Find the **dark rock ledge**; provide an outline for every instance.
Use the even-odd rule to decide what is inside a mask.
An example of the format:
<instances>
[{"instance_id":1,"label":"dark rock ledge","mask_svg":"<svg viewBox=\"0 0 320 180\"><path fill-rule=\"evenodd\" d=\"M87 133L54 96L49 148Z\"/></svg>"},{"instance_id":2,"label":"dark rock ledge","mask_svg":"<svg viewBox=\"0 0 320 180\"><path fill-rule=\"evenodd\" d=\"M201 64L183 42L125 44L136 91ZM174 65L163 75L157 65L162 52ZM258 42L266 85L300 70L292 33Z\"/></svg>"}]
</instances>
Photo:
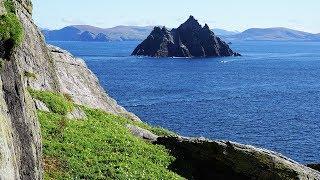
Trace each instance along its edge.
<instances>
[{"instance_id":1,"label":"dark rock ledge","mask_svg":"<svg viewBox=\"0 0 320 180\"><path fill-rule=\"evenodd\" d=\"M300 164L278 153L248 145L244 145L227 141L215 141L202 138L190 138L178 136L166 137L160 137L144 129L130 125L126 125L132 134L138 137L153 143L156 144L165 146L176 159L169 167L169 169L187 179L230 179L245 180L252 179L275 180L293 180L297 179L306 180L320 180L320 171L313 170L320 167L317 165L313 165L308 167Z\"/></svg>"},{"instance_id":2,"label":"dark rock ledge","mask_svg":"<svg viewBox=\"0 0 320 180\"><path fill-rule=\"evenodd\" d=\"M312 179L316 180L320 179L320 172L317 171L302 165L277 153L268 150L257 148L252 146L239 144L227 141L213 141L202 138L198 139L179 137L159 137L156 142L156 144L164 145L176 159L174 163L170 165L170 169L175 172L188 179L241 179L245 180L250 179L279 180L296 179Z\"/></svg>"}]
</instances>

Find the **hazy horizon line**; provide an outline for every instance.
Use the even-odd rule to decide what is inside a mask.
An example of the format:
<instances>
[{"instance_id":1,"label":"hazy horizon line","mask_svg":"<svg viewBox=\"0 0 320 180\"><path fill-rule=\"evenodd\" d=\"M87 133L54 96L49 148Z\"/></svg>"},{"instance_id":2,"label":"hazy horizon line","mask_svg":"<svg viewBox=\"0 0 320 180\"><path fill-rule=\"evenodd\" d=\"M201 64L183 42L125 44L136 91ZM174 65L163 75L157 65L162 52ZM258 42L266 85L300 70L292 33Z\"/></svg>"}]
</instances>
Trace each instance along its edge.
<instances>
[{"instance_id":1,"label":"hazy horizon line","mask_svg":"<svg viewBox=\"0 0 320 180\"><path fill-rule=\"evenodd\" d=\"M120 26L127 27L167 27L168 29L172 29L174 28L163 25L122 25L124 24L117 25L110 27L100 27L95 25L85 24L72 24L68 25L56 28L52 28L42 27L39 25L38 27L43 30L48 30L52 31L56 30L60 30L67 27L76 26L89 26L101 29L109 29L117 27L122 27ZM302 30L295 28L286 27L282 26L273 26L269 27L252 27L242 30L231 30L229 29L216 27L216 28L209 28L212 29L218 29L227 31L232 32L238 32L240 33L250 29L268 29L283 28L298 31L313 34L320 34L320 32L316 32L316 33L310 31ZM203 26L201 23L200 24ZM210 27L210 25L208 26Z\"/></svg>"}]
</instances>

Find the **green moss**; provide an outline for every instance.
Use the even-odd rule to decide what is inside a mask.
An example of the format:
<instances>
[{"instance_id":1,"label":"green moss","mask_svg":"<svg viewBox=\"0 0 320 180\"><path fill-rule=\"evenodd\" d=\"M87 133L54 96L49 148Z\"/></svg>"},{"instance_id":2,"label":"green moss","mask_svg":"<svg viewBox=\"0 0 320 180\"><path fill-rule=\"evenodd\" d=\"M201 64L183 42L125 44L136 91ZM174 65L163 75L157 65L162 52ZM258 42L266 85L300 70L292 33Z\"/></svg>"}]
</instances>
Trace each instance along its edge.
<instances>
[{"instance_id":1,"label":"green moss","mask_svg":"<svg viewBox=\"0 0 320 180\"><path fill-rule=\"evenodd\" d=\"M14 4L12 0L5 0L4 2L4 6L7 12L14 13L15 15L16 10Z\"/></svg>"},{"instance_id":2,"label":"green moss","mask_svg":"<svg viewBox=\"0 0 320 180\"><path fill-rule=\"evenodd\" d=\"M14 13L13 13L10 12L0 16L0 37L2 41L8 41L13 44L11 45L14 47L18 46L22 41L24 36L23 28L21 23L17 17Z\"/></svg>"},{"instance_id":3,"label":"green moss","mask_svg":"<svg viewBox=\"0 0 320 180\"><path fill-rule=\"evenodd\" d=\"M0 16L0 40L4 42L4 47L6 50L5 54L5 58L9 57L12 51L12 49L18 46L22 43L24 36L24 32L23 27L21 23L16 14L15 6L14 5L12 0L5 0L4 2L5 10L6 8L6 13Z\"/></svg>"},{"instance_id":4,"label":"green moss","mask_svg":"<svg viewBox=\"0 0 320 180\"><path fill-rule=\"evenodd\" d=\"M184 179L168 169L169 165L175 160L164 146L155 145L132 135L126 124L132 124L163 134L168 132L159 128L154 128L142 123L132 121L119 116L109 114L103 111L80 106L86 114L87 119L79 121L65 118L65 115L71 108L79 105L74 105L66 95L45 91L37 91L29 89L30 94L35 98L40 100L45 103L52 112L46 112L38 111L38 117L41 124L41 128L43 141L43 158L45 172L44 177L46 179L122 179Z\"/></svg>"},{"instance_id":5,"label":"green moss","mask_svg":"<svg viewBox=\"0 0 320 180\"><path fill-rule=\"evenodd\" d=\"M92 109L86 108L87 119L83 121L67 120L61 115L53 113L37 112L41 125L44 149L43 149L45 160L45 179L183 179L166 168L175 160L163 146L154 145L136 137L131 134L123 122L123 118L105 113L101 111Z\"/></svg>"},{"instance_id":6,"label":"green moss","mask_svg":"<svg viewBox=\"0 0 320 180\"><path fill-rule=\"evenodd\" d=\"M29 91L33 98L37 99L45 103L49 109L53 112L61 115L65 115L69 112L73 110L74 107L72 102L68 101L63 95L53 92L47 91L37 91L29 89Z\"/></svg>"},{"instance_id":7,"label":"green moss","mask_svg":"<svg viewBox=\"0 0 320 180\"><path fill-rule=\"evenodd\" d=\"M37 78L36 74L31 72L25 71L24 74L25 77L36 79Z\"/></svg>"}]
</instances>

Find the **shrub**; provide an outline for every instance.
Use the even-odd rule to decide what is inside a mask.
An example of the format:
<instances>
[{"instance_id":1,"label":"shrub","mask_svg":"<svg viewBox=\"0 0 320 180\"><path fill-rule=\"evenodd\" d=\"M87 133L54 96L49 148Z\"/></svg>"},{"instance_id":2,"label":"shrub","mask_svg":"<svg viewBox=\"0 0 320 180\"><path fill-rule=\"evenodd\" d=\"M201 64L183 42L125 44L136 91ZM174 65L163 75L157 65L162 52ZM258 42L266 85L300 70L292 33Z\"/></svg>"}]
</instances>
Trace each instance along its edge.
<instances>
[{"instance_id":1,"label":"shrub","mask_svg":"<svg viewBox=\"0 0 320 180\"><path fill-rule=\"evenodd\" d=\"M4 14L0 16L0 40L3 41L3 45L6 51L5 54L5 58L9 57L12 51L12 49L16 47L22 43L24 36L24 32L23 27L21 23L16 15L16 12L15 7L12 0L5 0L4 2L4 6L7 12Z\"/></svg>"},{"instance_id":2,"label":"shrub","mask_svg":"<svg viewBox=\"0 0 320 180\"><path fill-rule=\"evenodd\" d=\"M10 12L6 14L0 16L0 39L3 41L8 41L8 43L12 44L12 47L15 47L19 45L22 41L24 36L23 33L23 28L20 21L18 20L17 16L13 13Z\"/></svg>"},{"instance_id":3,"label":"shrub","mask_svg":"<svg viewBox=\"0 0 320 180\"><path fill-rule=\"evenodd\" d=\"M10 13L14 13L15 15L16 10L12 0L5 0L4 2L4 6L7 12Z\"/></svg>"}]
</instances>

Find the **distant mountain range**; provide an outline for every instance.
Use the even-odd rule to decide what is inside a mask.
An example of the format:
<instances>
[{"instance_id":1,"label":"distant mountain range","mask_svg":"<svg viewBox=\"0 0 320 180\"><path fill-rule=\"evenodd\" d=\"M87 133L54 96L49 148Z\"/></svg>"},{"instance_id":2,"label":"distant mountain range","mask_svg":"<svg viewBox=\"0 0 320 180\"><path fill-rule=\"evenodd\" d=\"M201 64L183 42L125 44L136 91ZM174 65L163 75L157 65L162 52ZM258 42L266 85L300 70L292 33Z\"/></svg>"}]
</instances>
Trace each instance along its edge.
<instances>
[{"instance_id":1,"label":"distant mountain range","mask_svg":"<svg viewBox=\"0 0 320 180\"><path fill-rule=\"evenodd\" d=\"M230 31L222 29L216 28L211 30L217 35L220 36L230 36L235 35L241 33L238 31Z\"/></svg>"},{"instance_id":2,"label":"distant mountain range","mask_svg":"<svg viewBox=\"0 0 320 180\"><path fill-rule=\"evenodd\" d=\"M118 26L111 28L107 28L105 29L87 25L76 25L72 26L68 26L59 30L42 30L43 33L47 41L125 41L142 40L146 38L152 30L153 26L142 27L134 26Z\"/></svg>"},{"instance_id":3,"label":"distant mountain range","mask_svg":"<svg viewBox=\"0 0 320 180\"><path fill-rule=\"evenodd\" d=\"M100 28L92 26L86 25L75 25L71 26L68 26L59 30L53 30L43 29L42 31L47 41L95 41L99 42L114 41L139 41L143 40L150 34L153 29L153 26L139 27L141 26L118 26L111 28ZM221 36L224 40L229 41L320 41L320 34L314 34L306 32L285 28L280 27L278 28L254 28L246 30L243 32L233 31L229 31L222 29L213 29L213 31L216 35Z\"/></svg>"},{"instance_id":4,"label":"distant mountain range","mask_svg":"<svg viewBox=\"0 0 320 180\"><path fill-rule=\"evenodd\" d=\"M320 35L318 34L314 34L301 31L294 30L286 28L278 27L280 28L255 28L249 29L243 32L238 34L228 35L224 36L226 39L231 40L255 40L264 41L262 40L271 41L320 41Z\"/></svg>"}]
</instances>

